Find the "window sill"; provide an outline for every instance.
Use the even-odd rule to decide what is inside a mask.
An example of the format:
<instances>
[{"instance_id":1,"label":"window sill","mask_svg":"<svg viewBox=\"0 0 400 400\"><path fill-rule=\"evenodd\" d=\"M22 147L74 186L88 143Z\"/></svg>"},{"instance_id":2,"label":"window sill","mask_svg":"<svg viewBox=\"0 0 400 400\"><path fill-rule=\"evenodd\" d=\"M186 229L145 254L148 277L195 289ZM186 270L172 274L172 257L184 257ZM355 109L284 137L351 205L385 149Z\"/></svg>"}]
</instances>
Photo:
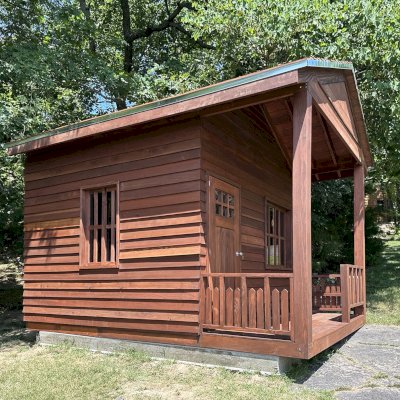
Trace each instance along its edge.
<instances>
[{"instance_id":1,"label":"window sill","mask_svg":"<svg viewBox=\"0 0 400 400\"><path fill-rule=\"evenodd\" d=\"M269 265L267 264L265 269L269 271L269 270L274 271L291 271L293 267L281 265Z\"/></svg>"},{"instance_id":2,"label":"window sill","mask_svg":"<svg viewBox=\"0 0 400 400\"><path fill-rule=\"evenodd\" d=\"M96 270L117 270L119 269L119 265L115 263L95 263L97 264L92 264L80 265L79 268L81 270L89 271Z\"/></svg>"}]
</instances>

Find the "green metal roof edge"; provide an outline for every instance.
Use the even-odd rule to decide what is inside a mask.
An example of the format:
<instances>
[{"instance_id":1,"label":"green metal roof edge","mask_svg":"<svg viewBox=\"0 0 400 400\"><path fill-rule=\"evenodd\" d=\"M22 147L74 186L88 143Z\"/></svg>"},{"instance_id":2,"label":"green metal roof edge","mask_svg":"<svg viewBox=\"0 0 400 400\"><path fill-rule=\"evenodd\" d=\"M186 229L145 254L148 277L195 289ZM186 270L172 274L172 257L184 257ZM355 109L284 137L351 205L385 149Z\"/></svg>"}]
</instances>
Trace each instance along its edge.
<instances>
[{"instance_id":1,"label":"green metal roof edge","mask_svg":"<svg viewBox=\"0 0 400 400\"><path fill-rule=\"evenodd\" d=\"M28 143L40 139L52 136L76 129L104 122L166 106L174 104L188 100L246 84L296 70L301 68L312 67L339 69L345 69L354 71L352 63L341 61L333 61L318 59L311 59L307 58L285 64L230 80L182 94L156 101L135 106L125 110L103 115L64 126L32 136L5 144L5 148L9 148Z\"/></svg>"}]
</instances>

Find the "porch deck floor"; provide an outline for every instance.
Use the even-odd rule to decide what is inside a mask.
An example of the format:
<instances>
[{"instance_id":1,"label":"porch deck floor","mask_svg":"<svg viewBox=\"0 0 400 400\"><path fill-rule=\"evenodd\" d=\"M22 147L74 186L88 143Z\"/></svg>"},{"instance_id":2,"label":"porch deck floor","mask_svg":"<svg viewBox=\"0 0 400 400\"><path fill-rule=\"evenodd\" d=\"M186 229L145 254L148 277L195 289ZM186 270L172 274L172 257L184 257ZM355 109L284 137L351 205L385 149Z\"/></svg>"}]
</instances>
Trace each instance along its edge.
<instances>
[{"instance_id":1,"label":"porch deck floor","mask_svg":"<svg viewBox=\"0 0 400 400\"><path fill-rule=\"evenodd\" d=\"M201 336L200 343L202 347L250 352L259 354L270 355L293 358L311 358L338 342L345 338L360 328L365 322L365 316L361 315L351 318L350 322L346 323L341 321L342 315L337 312L317 312L312 315L312 337L308 353L303 356L299 355L298 344L287 337L285 341L278 337L251 335L246 335L244 331L241 336L233 332L211 331L204 331Z\"/></svg>"},{"instance_id":2,"label":"porch deck floor","mask_svg":"<svg viewBox=\"0 0 400 400\"><path fill-rule=\"evenodd\" d=\"M312 315L312 340L314 341L324 336L326 336L347 325L347 324L341 321L341 313L324 313L318 312Z\"/></svg>"},{"instance_id":3,"label":"porch deck floor","mask_svg":"<svg viewBox=\"0 0 400 400\"><path fill-rule=\"evenodd\" d=\"M308 354L309 358L314 356L350 335L362 327L365 322L365 315L354 316L346 323L341 321L342 315L339 313L318 312L312 315L312 346L311 350Z\"/></svg>"}]
</instances>

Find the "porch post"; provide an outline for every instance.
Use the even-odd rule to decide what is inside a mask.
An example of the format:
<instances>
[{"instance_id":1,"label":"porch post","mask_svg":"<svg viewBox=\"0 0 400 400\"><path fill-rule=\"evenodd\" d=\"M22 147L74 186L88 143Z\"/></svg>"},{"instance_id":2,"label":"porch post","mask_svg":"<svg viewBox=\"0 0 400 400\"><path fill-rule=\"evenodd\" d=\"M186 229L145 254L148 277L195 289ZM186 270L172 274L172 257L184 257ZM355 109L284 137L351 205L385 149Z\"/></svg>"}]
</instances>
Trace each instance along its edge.
<instances>
[{"instance_id":1,"label":"porch post","mask_svg":"<svg viewBox=\"0 0 400 400\"><path fill-rule=\"evenodd\" d=\"M312 336L312 261L311 238L311 158L312 126L312 97L305 87L295 94L293 104L293 153L292 176L292 245L294 282L293 286L294 298L293 312L294 332L294 340L297 345L297 351L307 358L311 344Z\"/></svg>"},{"instance_id":2,"label":"porch post","mask_svg":"<svg viewBox=\"0 0 400 400\"><path fill-rule=\"evenodd\" d=\"M354 265L363 267L363 292L364 306L361 314L365 315L366 311L365 302L366 304L366 287L365 254L365 211L364 170L364 165L356 165L354 168ZM361 310L356 310L356 313L360 313Z\"/></svg>"},{"instance_id":3,"label":"porch post","mask_svg":"<svg viewBox=\"0 0 400 400\"><path fill-rule=\"evenodd\" d=\"M357 165L354 169L354 265L361 266L365 267L365 216L364 181L364 169L363 165Z\"/></svg>"}]
</instances>

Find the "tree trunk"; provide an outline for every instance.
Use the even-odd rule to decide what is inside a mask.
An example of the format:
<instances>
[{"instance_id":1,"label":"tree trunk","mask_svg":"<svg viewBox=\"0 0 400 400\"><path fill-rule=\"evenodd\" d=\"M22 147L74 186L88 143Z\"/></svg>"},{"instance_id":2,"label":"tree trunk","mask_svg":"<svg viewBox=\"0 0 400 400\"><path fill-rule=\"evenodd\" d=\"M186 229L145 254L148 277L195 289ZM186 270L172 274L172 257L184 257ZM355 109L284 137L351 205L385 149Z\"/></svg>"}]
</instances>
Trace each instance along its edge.
<instances>
[{"instance_id":1,"label":"tree trunk","mask_svg":"<svg viewBox=\"0 0 400 400\"><path fill-rule=\"evenodd\" d=\"M117 97L115 101L117 108L118 112L120 110L123 110L127 108L126 99L124 98Z\"/></svg>"}]
</instances>

